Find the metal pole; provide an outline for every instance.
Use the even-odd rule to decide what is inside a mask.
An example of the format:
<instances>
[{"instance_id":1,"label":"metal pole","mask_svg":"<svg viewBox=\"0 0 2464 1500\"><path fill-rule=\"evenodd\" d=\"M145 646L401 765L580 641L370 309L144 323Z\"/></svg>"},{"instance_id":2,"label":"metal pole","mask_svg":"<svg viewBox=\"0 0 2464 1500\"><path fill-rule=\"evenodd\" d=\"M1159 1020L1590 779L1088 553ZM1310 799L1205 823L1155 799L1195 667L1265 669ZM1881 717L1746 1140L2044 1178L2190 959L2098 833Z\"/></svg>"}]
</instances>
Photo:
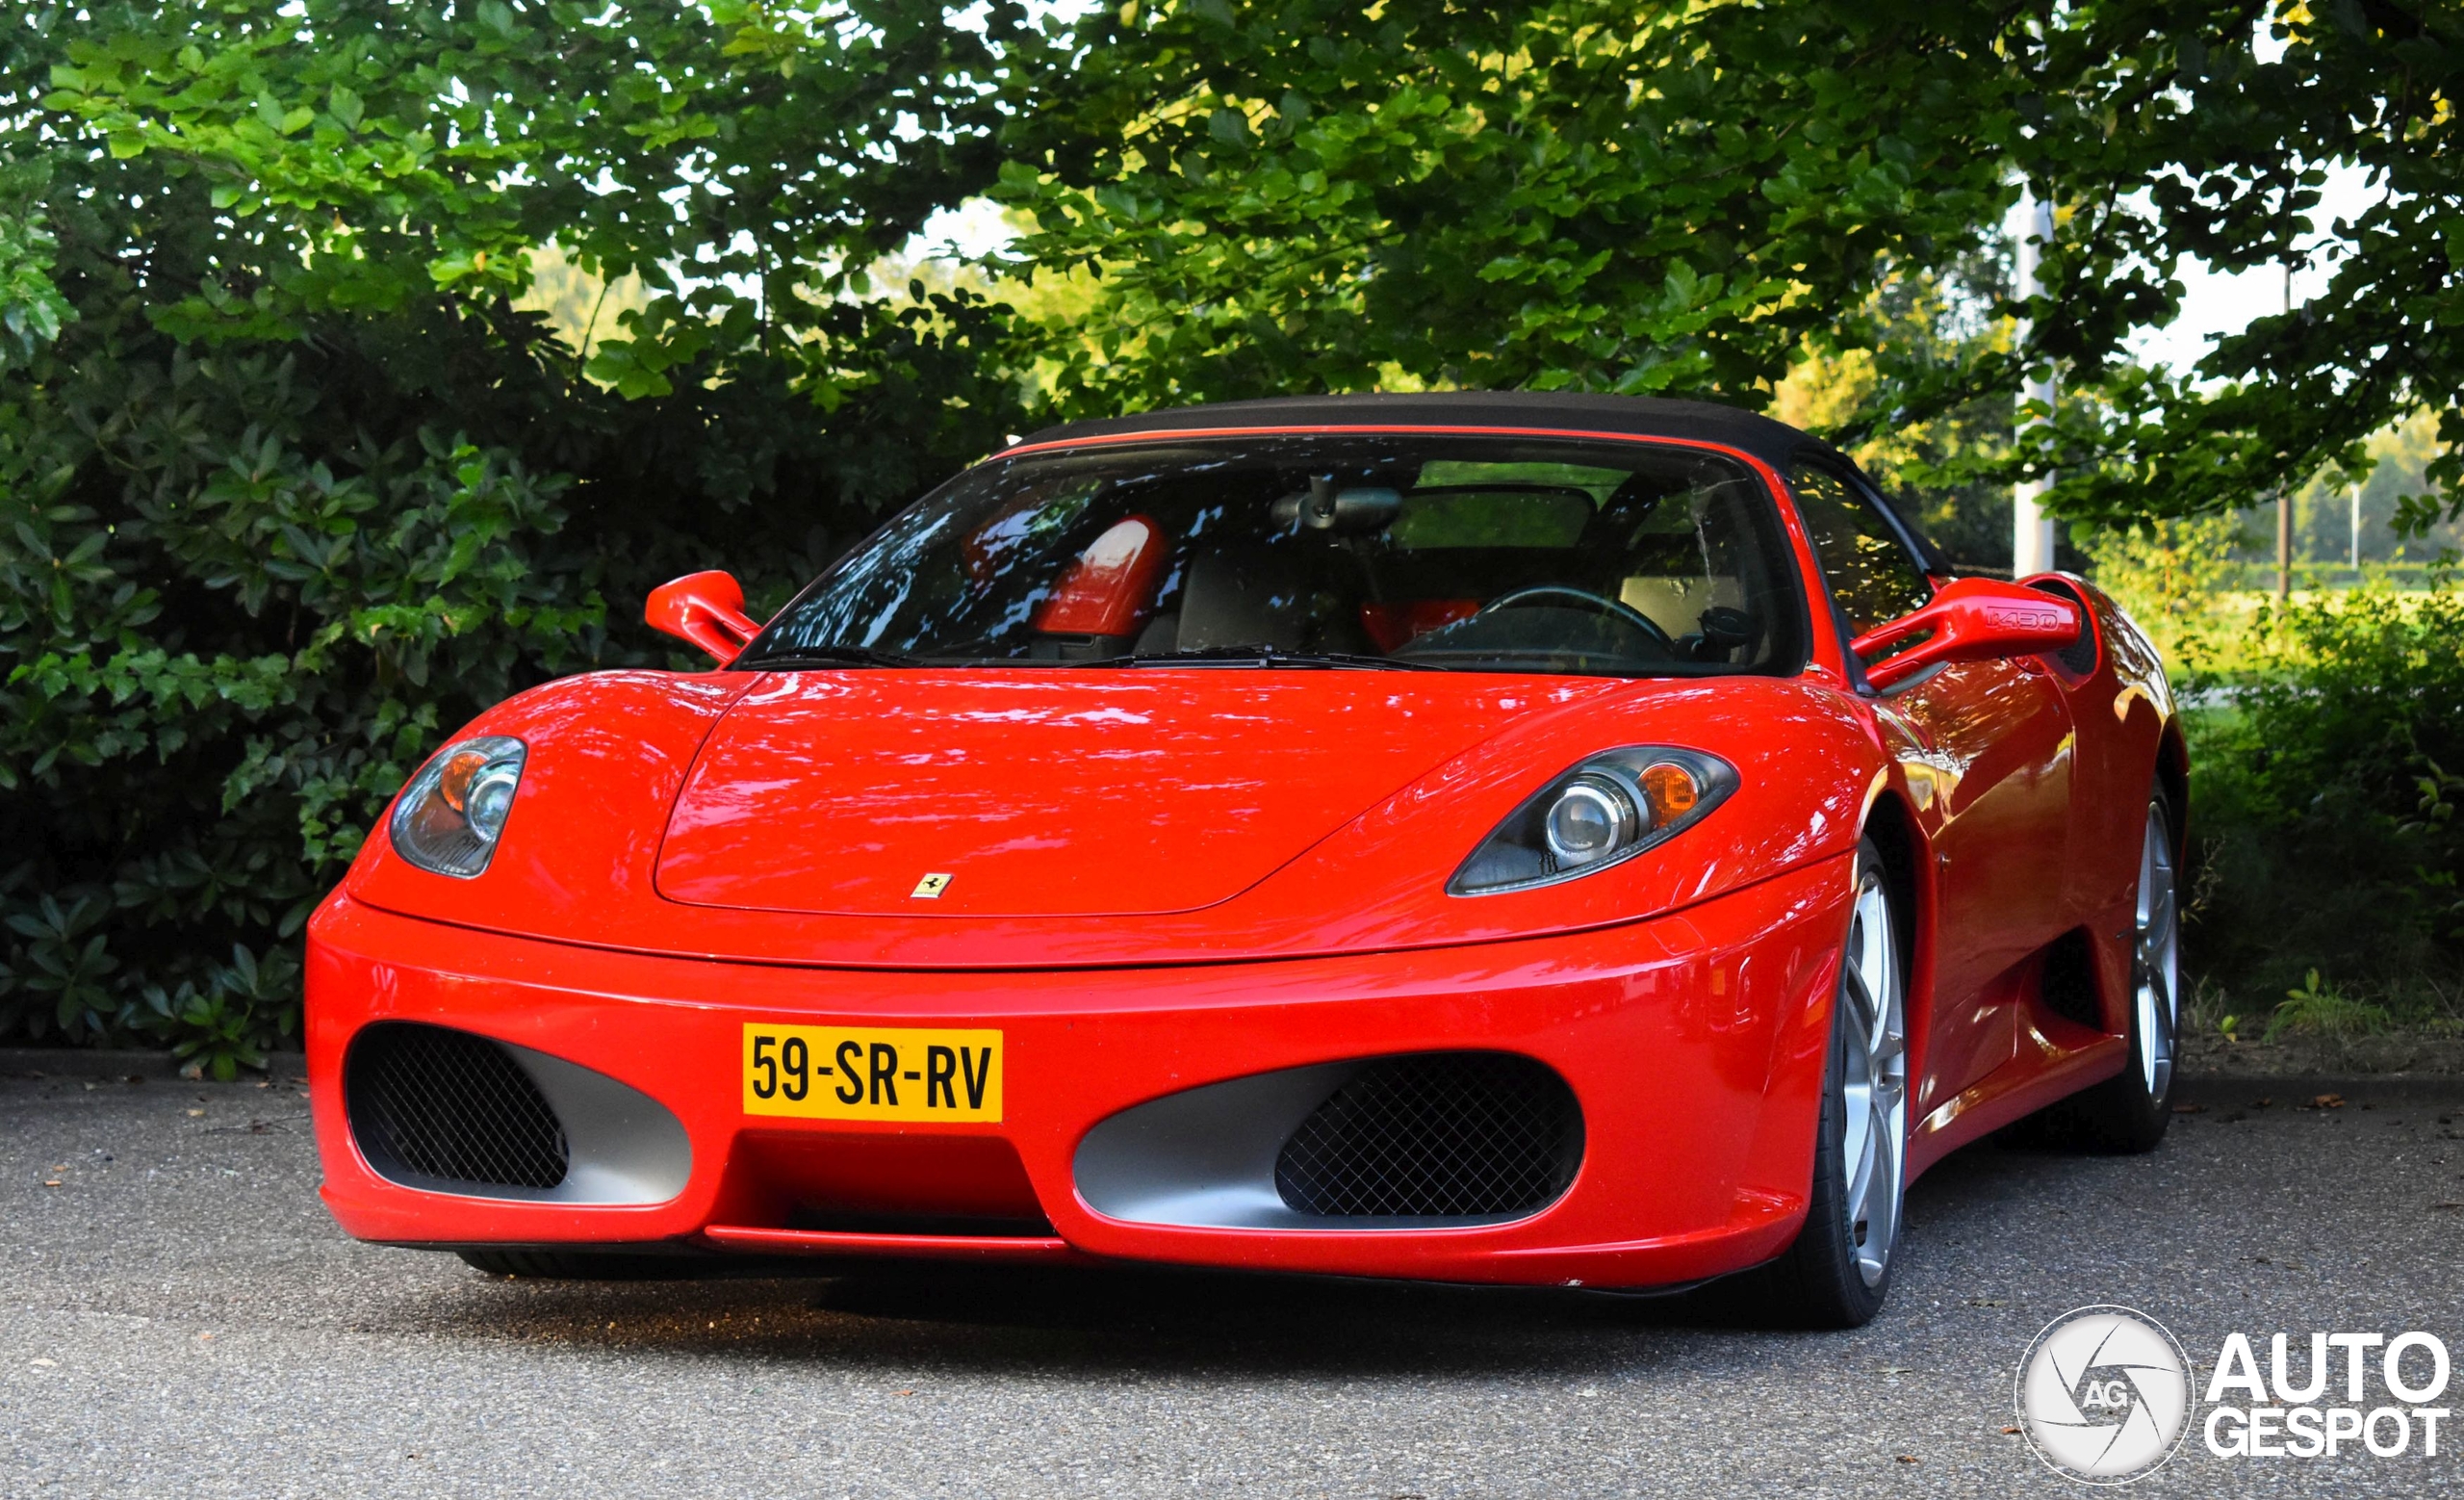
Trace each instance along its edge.
<instances>
[{"instance_id":1,"label":"metal pole","mask_svg":"<svg viewBox=\"0 0 2464 1500\"><path fill-rule=\"evenodd\" d=\"M2289 602L2292 578L2293 492L2288 482L2280 482L2277 494L2277 596L2280 603ZM2281 305L2281 311L2289 317L2292 299L2292 266L2289 258L2284 262Z\"/></svg>"},{"instance_id":2,"label":"metal pole","mask_svg":"<svg viewBox=\"0 0 2464 1500\"><path fill-rule=\"evenodd\" d=\"M2280 486L2276 498L2277 597L2280 603L2289 600L2292 572L2292 494L2289 486Z\"/></svg>"},{"instance_id":3,"label":"metal pole","mask_svg":"<svg viewBox=\"0 0 2464 1500\"><path fill-rule=\"evenodd\" d=\"M2043 515L2039 503L2049 485L2043 478L2021 480L2014 495L2014 578L2050 571L2054 565L2055 529L2053 521ZM2016 252L2016 296L2023 300L2040 296L2041 246L2052 240L2054 229L2052 205L2035 198L2032 190L2022 198ZM2021 403L2041 402L2049 412L2057 393L2049 363L2040 375L2032 373L2023 380ZM2022 319L2015 329L2015 348L2024 360L2028 355L2033 333L2032 320ZM2032 423L2022 420L2016 435L2022 447L2033 439Z\"/></svg>"},{"instance_id":4,"label":"metal pole","mask_svg":"<svg viewBox=\"0 0 2464 1500\"><path fill-rule=\"evenodd\" d=\"M2356 483L2350 490L2350 565L2355 575L2355 582L2359 582L2358 548L2361 526L2361 488Z\"/></svg>"}]
</instances>

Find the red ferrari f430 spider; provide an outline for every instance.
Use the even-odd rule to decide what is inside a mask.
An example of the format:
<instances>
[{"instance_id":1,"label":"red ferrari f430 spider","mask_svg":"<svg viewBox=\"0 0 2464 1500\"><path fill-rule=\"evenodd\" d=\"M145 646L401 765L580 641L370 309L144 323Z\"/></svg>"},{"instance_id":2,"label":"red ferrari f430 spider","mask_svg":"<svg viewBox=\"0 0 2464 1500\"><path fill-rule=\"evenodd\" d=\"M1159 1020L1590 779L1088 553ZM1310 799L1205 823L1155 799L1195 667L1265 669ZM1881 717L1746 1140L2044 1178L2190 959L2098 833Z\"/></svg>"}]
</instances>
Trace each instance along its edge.
<instances>
[{"instance_id":1,"label":"red ferrari f430 spider","mask_svg":"<svg viewBox=\"0 0 2464 1500\"><path fill-rule=\"evenodd\" d=\"M481 1267L573 1275L655 1254L1140 1261L1480 1282L1664 1288L1749 1271L1807 1324L1861 1323L1886 1293L1909 1180L1960 1145L2040 1111L2093 1147L2148 1150L2167 1126L2176 1016L2174 876L2184 841L2186 752L2157 655L2116 605L2078 577L1962 578L1840 453L1779 423L1715 406L1604 397L1455 394L1241 402L1056 428L1010 446L911 504L760 625L727 574L695 574L652 596L651 621L708 652L710 671L603 671L543 685L483 713L415 774L310 928L307 1040L326 1203L362 1239L455 1250Z\"/></svg>"}]
</instances>

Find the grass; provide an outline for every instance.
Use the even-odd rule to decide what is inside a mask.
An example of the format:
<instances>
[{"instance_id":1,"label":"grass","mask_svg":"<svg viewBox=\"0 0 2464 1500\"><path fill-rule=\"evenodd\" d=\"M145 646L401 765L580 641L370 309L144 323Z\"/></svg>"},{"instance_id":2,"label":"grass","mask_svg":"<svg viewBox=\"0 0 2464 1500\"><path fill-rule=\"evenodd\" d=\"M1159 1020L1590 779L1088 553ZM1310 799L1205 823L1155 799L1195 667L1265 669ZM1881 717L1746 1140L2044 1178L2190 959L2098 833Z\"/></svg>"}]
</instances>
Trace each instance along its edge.
<instances>
[{"instance_id":1,"label":"grass","mask_svg":"<svg viewBox=\"0 0 2464 1500\"><path fill-rule=\"evenodd\" d=\"M2303 986L2287 992L2288 998L2278 1003L2267 1024L2263 1040L2274 1041L2286 1034L2311 1035L2342 1039L2383 1034L2394 1027L2394 1019L2385 1007L2350 998L2333 984L2323 984L2319 970L2309 970Z\"/></svg>"}]
</instances>

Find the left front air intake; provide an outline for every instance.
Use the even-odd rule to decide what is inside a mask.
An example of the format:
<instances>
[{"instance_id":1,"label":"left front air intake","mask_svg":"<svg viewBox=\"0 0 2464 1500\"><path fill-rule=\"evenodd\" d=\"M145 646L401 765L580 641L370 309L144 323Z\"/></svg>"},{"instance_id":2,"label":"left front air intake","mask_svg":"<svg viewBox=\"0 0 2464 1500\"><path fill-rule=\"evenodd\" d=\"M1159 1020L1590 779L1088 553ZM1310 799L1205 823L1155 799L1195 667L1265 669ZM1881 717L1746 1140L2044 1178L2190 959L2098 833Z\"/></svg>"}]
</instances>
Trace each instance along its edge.
<instances>
[{"instance_id":1,"label":"left front air intake","mask_svg":"<svg viewBox=\"0 0 2464 1500\"><path fill-rule=\"evenodd\" d=\"M503 1046L471 1033L425 1024L393 1022L370 1025L352 1042L346 1070L346 1104L352 1131L372 1165L390 1178L425 1178L448 1184L539 1190L555 1189L567 1177L571 1155L565 1129L537 1084Z\"/></svg>"}]
</instances>

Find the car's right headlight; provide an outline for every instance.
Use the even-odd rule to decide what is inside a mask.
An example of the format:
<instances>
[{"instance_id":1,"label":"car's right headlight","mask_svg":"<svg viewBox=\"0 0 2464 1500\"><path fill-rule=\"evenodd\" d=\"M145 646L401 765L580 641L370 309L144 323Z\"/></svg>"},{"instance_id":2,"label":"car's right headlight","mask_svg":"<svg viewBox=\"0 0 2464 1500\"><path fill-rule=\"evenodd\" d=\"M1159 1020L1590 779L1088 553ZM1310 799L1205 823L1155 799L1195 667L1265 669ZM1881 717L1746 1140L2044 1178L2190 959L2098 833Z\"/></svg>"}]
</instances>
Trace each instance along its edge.
<instances>
[{"instance_id":1,"label":"car's right headlight","mask_svg":"<svg viewBox=\"0 0 2464 1500\"><path fill-rule=\"evenodd\" d=\"M429 762L398 797L388 827L394 848L413 865L435 873L460 878L475 877L485 870L507 820L526 757L524 741L506 736L478 737L448 747Z\"/></svg>"},{"instance_id":2,"label":"car's right headlight","mask_svg":"<svg viewBox=\"0 0 2464 1500\"><path fill-rule=\"evenodd\" d=\"M1522 805L1488 836L1447 884L1450 894L1479 895L1550 885L1607 868L1669 839L1704 816L1737 786L1737 772L1724 761L1699 751L1643 745L1593 756L1556 778Z\"/></svg>"}]
</instances>

